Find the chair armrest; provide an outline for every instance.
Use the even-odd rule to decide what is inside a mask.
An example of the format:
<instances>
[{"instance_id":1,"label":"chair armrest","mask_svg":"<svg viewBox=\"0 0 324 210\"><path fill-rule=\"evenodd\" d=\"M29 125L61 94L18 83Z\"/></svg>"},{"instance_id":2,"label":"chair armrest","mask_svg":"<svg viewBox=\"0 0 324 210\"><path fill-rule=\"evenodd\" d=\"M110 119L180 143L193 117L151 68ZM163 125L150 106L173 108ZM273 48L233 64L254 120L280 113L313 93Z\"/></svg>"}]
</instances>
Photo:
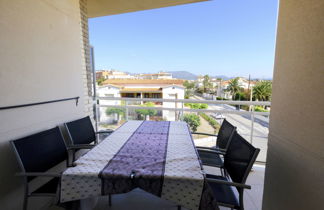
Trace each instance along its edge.
<instances>
[{"instance_id":1,"label":"chair armrest","mask_svg":"<svg viewBox=\"0 0 324 210\"><path fill-rule=\"evenodd\" d=\"M113 130L108 130L104 131L99 131L95 133L97 134L101 134L112 133L115 131Z\"/></svg>"},{"instance_id":2,"label":"chair armrest","mask_svg":"<svg viewBox=\"0 0 324 210\"><path fill-rule=\"evenodd\" d=\"M224 149L218 148L208 147L200 146L196 146L196 148L203 149L214 150L215 151L226 152L226 150Z\"/></svg>"},{"instance_id":3,"label":"chair armrest","mask_svg":"<svg viewBox=\"0 0 324 210\"><path fill-rule=\"evenodd\" d=\"M198 151L201 151L211 153L219 154L221 155L225 155L225 152L221 150L217 149L210 148L206 147L196 147Z\"/></svg>"},{"instance_id":4,"label":"chair armrest","mask_svg":"<svg viewBox=\"0 0 324 210\"><path fill-rule=\"evenodd\" d=\"M61 177L61 174L60 173L56 173L42 172L23 172L19 173L16 173L16 176L36 176L51 177Z\"/></svg>"},{"instance_id":5,"label":"chair armrest","mask_svg":"<svg viewBox=\"0 0 324 210\"><path fill-rule=\"evenodd\" d=\"M71 145L67 146L67 150L71 150L84 149L91 149L95 146L97 145L87 144L78 144L76 145Z\"/></svg>"},{"instance_id":6,"label":"chair armrest","mask_svg":"<svg viewBox=\"0 0 324 210\"><path fill-rule=\"evenodd\" d=\"M242 188L251 189L251 186L249 185L247 185L239 183L227 181L216 179L210 178L206 178L207 183L208 182L212 182L215 183L228 185L237 187Z\"/></svg>"}]
</instances>

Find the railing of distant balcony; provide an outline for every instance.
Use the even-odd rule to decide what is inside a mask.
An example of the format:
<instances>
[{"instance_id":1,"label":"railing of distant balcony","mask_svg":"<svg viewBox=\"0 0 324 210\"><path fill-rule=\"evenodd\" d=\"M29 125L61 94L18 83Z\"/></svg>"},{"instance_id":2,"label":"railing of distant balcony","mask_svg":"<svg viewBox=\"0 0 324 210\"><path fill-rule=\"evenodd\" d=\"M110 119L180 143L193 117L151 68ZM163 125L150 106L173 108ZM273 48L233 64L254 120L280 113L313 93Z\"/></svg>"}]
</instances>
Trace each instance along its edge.
<instances>
[{"instance_id":1,"label":"railing of distant balcony","mask_svg":"<svg viewBox=\"0 0 324 210\"><path fill-rule=\"evenodd\" d=\"M188 99L169 99L147 98L137 98L115 97L97 97L96 110L96 116L98 116L98 108L102 107L106 107L125 108L125 114L126 120L128 120L129 110L143 109L162 110L166 110L170 111L179 112L181 117L186 112L192 112L197 113L201 112L229 114L243 115L247 116L251 116L251 121L250 142L252 143L254 127L255 117L256 115L263 116L269 116L271 112L256 112L254 108L257 106L270 106L271 104L270 102L258 101L242 101L220 100L210 100ZM215 105L246 105L251 107L250 111L234 110L224 110L202 109L193 109L185 108L184 103L203 103ZM145 101L158 102L172 102L176 104L181 104L181 106L173 108L167 107L147 107L130 105L130 103L136 102L134 101L141 102ZM125 101L124 105L105 105L100 103L100 101ZM96 123L100 123L98 121L98 117L95 118L97 119Z\"/></svg>"}]
</instances>

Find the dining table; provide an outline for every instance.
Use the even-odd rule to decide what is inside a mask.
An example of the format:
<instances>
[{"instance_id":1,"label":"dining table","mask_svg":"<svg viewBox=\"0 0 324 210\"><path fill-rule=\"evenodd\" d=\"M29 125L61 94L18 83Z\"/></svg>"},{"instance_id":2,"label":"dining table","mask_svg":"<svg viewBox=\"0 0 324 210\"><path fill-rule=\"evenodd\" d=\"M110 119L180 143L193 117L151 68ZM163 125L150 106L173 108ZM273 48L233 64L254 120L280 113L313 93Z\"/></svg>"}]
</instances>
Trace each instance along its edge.
<instances>
[{"instance_id":1,"label":"dining table","mask_svg":"<svg viewBox=\"0 0 324 210\"><path fill-rule=\"evenodd\" d=\"M107 195L126 193L138 188L184 208L193 210L204 209L218 209L217 201L210 188L205 177L205 173L196 149L188 124L181 121L126 121L110 135L104 139L89 151L77 159L74 164L76 166L67 168L62 174L61 180L60 197L61 204L62 203Z\"/></svg>"}]
</instances>

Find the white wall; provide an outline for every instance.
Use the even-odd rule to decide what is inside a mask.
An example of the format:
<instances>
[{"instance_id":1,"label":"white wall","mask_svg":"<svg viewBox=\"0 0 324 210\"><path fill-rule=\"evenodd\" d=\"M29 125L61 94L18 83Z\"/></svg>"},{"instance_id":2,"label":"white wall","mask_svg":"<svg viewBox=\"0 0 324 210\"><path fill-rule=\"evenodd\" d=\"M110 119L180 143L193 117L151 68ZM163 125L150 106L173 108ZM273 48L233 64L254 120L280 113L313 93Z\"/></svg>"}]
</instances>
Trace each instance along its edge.
<instances>
[{"instance_id":1,"label":"white wall","mask_svg":"<svg viewBox=\"0 0 324 210\"><path fill-rule=\"evenodd\" d=\"M0 31L0 106L6 106L79 96L81 97L78 106L72 101L8 110L0 110L0 161L1 165L0 176L0 209L21 209L22 193L20 180L13 175L19 170L14 155L9 145L9 141L18 138L56 126L63 123L83 116L84 112L83 97L84 93L81 68L81 39L79 2L75 0L63 1L41 0L1 0L0 5ZM35 206L28 209L38 209Z\"/></svg>"},{"instance_id":2,"label":"white wall","mask_svg":"<svg viewBox=\"0 0 324 210\"><path fill-rule=\"evenodd\" d=\"M163 96L163 99L179 99L184 99L184 88L176 86L171 86L163 88L162 92ZM175 112L173 111L163 110L163 118L166 118L167 120L174 121L175 119ZM177 108L181 108L182 104L182 103L167 102L163 102L163 107L170 108L176 108L177 105ZM176 93L177 97L177 98L175 96Z\"/></svg>"},{"instance_id":3,"label":"white wall","mask_svg":"<svg viewBox=\"0 0 324 210\"><path fill-rule=\"evenodd\" d=\"M278 27L273 85L267 159L264 190L263 205L263 210L284 210L291 209L298 210L323 208L324 182L324 101L323 93L324 85L324 20L324 0L280 0Z\"/></svg>"},{"instance_id":4,"label":"white wall","mask_svg":"<svg viewBox=\"0 0 324 210\"><path fill-rule=\"evenodd\" d=\"M100 97L120 97L120 90L119 88L107 85L107 86L97 88L97 95ZM99 110L100 122L111 123L113 123L114 120L118 120L114 118L116 117L107 116L106 113L105 114L107 108L105 107L100 107ZM117 100L116 101L110 100L100 100L100 104L103 105L120 105L121 103L121 101Z\"/></svg>"}]
</instances>

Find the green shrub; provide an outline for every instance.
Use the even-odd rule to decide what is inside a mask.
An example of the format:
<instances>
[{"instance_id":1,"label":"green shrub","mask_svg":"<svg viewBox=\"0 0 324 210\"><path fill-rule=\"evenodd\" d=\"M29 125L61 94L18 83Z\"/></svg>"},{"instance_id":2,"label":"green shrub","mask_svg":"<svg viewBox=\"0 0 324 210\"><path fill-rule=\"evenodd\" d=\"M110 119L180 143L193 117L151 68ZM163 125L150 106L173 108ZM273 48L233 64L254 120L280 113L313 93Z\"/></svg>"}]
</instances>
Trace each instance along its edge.
<instances>
[{"instance_id":1,"label":"green shrub","mask_svg":"<svg viewBox=\"0 0 324 210\"><path fill-rule=\"evenodd\" d=\"M106 111L106 115L116 114L120 115L124 115L125 113L125 109L123 108L116 108L112 107L114 108L107 108Z\"/></svg>"},{"instance_id":2,"label":"green shrub","mask_svg":"<svg viewBox=\"0 0 324 210\"><path fill-rule=\"evenodd\" d=\"M216 97L217 100L228 100L228 99L221 97Z\"/></svg>"},{"instance_id":3,"label":"green shrub","mask_svg":"<svg viewBox=\"0 0 324 210\"><path fill-rule=\"evenodd\" d=\"M157 110L149 109L136 109L135 111L136 113L145 117L148 116L153 116L157 115ZM155 104L151 102L148 102L143 105L140 106L144 107L154 107L155 105Z\"/></svg>"},{"instance_id":4,"label":"green shrub","mask_svg":"<svg viewBox=\"0 0 324 210\"><path fill-rule=\"evenodd\" d=\"M207 109L208 108L208 104L194 103L185 103L185 106L190 107L192 109Z\"/></svg>"},{"instance_id":5,"label":"green shrub","mask_svg":"<svg viewBox=\"0 0 324 210\"><path fill-rule=\"evenodd\" d=\"M199 116L195 114L185 114L183 117L183 121L185 121L189 126L192 131L192 132L196 132L198 127L199 127L201 123L200 120Z\"/></svg>"},{"instance_id":6,"label":"green shrub","mask_svg":"<svg viewBox=\"0 0 324 210\"><path fill-rule=\"evenodd\" d=\"M269 111L260 106L255 106L254 110L257 112L267 112Z\"/></svg>"},{"instance_id":7,"label":"green shrub","mask_svg":"<svg viewBox=\"0 0 324 210\"><path fill-rule=\"evenodd\" d=\"M215 119L204 113L199 113L199 115L203 118L217 131L219 130L220 126L220 125Z\"/></svg>"}]
</instances>

